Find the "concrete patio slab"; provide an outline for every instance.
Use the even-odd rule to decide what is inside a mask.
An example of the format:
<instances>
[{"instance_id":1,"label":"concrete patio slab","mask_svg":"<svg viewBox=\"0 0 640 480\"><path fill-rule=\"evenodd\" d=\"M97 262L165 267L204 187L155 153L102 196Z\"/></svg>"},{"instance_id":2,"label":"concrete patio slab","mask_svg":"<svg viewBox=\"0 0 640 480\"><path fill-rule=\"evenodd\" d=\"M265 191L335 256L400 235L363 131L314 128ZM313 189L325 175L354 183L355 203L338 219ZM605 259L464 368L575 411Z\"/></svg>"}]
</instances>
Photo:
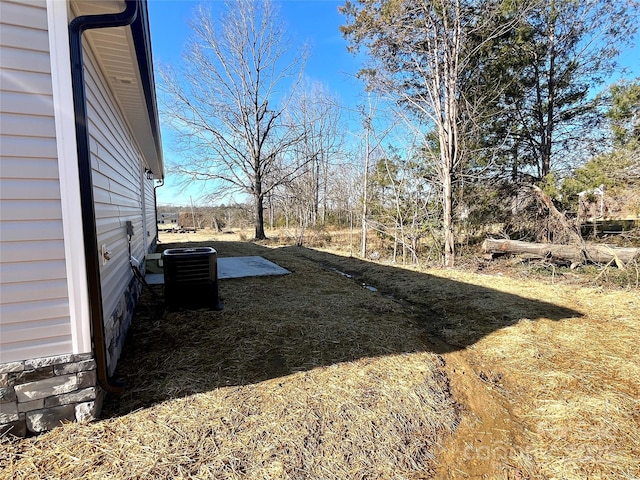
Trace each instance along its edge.
<instances>
[{"instance_id":1,"label":"concrete patio slab","mask_svg":"<svg viewBox=\"0 0 640 480\"><path fill-rule=\"evenodd\" d=\"M291 273L287 270L272 262L260 256L247 256L243 257L225 257L217 259L218 279L227 279L258 276L272 276L285 275ZM146 273L145 279L149 285L164 285L164 275L161 273Z\"/></svg>"},{"instance_id":2,"label":"concrete patio slab","mask_svg":"<svg viewBox=\"0 0 640 480\"><path fill-rule=\"evenodd\" d=\"M218 265L218 279L225 279L258 276L270 276L285 275L291 272L262 257L258 256L247 256L245 257L225 257L217 259Z\"/></svg>"}]
</instances>

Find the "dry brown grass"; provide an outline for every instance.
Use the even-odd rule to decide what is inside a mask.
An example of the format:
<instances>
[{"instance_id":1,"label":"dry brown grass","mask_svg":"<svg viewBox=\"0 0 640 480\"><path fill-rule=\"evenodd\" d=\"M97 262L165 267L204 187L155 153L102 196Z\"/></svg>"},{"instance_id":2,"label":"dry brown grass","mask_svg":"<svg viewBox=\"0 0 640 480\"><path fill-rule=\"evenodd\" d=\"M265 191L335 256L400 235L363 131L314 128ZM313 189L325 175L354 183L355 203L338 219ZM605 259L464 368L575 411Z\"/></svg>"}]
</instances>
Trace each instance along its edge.
<instances>
[{"instance_id":1,"label":"dry brown grass","mask_svg":"<svg viewBox=\"0 0 640 480\"><path fill-rule=\"evenodd\" d=\"M553 284L550 279L546 282L457 271L431 269L421 282L416 275L397 275L369 263L354 264L349 270L350 259L340 259L341 266L367 282L376 281L411 304L415 316L427 316L426 331L453 346L467 347L466 359L495 395L506 400L513 420L519 423L521 442L517 445L491 441L480 449L474 448L470 438L463 454L471 459L476 455L488 455L504 465L503 475L512 470L528 478L600 479L621 478L640 478L640 350L640 301L637 290L607 289Z\"/></svg>"},{"instance_id":2,"label":"dry brown grass","mask_svg":"<svg viewBox=\"0 0 640 480\"><path fill-rule=\"evenodd\" d=\"M621 479L640 478L640 348L640 301L636 291L598 289L452 270L400 268L299 247L266 248L226 234L210 238L198 233L162 239L212 242L222 256L261 255L292 271L291 276L221 281L225 310L163 313L147 294L137 314L132 333L118 372L130 385L122 398L110 398L105 407L106 419L89 424L69 424L35 438L23 440L2 439L0 478L474 478L584 478ZM378 287L378 293L362 288L363 283ZM335 269L353 275L351 279L336 273Z\"/></svg>"},{"instance_id":3,"label":"dry brown grass","mask_svg":"<svg viewBox=\"0 0 640 480\"><path fill-rule=\"evenodd\" d=\"M32 440L26 440L17 445L5 445L3 478L25 479L44 478L113 478L124 479L147 478L403 478L428 476L437 440L455 419L443 389L442 379L435 369L432 355L424 353L362 360L320 368L250 385L223 388L171 400L115 418L87 425L69 424Z\"/></svg>"},{"instance_id":4,"label":"dry brown grass","mask_svg":"<svg viewBox=\"0 0 640 480\"><path fill-rule=\"evenodd\" d=\"M503 373L518 414L531 429L530 441L524 450L536 462L544 478L588 478L593 479L640 478L640 349L637 342L640 337L640 303L626 292L599 292L587 289L567 293L560 289L558 299L576 302L585 313L585 317L561 322L523 320L514 326L500 331L484 339L472 348L480 360Z\"/></svg>"},{"instance_id":5,"label":"dry brown grass","mask_svg":"<svg viewBox=\"0 0 640 480\"><path fill-rule=\"evenodd\" d=\"M249 243L227 243L219 249L222 255L263 253L294 273L283 277L238 279L219 282L225 305L223 312L197 311L161 312L148 295L136 314L132 334L117 374L126 378L129 388L121 398L110 398L104 407L107 419L87 425L69 424L33 439L4 442L2 478L422 478L431 476L439 442L455 429L457 415L439 355L426 351L416 329L391 299L385 299L293 252L277 249L270 252Z\"/></svg>"}]
</instances>

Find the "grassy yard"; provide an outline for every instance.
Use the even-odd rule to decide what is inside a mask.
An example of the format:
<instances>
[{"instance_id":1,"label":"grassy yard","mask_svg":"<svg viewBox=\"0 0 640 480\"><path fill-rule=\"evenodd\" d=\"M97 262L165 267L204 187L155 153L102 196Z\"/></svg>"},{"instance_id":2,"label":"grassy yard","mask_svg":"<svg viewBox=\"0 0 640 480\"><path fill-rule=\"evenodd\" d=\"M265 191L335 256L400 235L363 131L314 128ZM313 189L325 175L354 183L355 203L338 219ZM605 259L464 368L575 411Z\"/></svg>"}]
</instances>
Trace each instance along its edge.
<instances>
[{"instance_id":1,"label":"grassy yard","mask_svg":"<svg viewBox=\"0 0 640 480\"><path fill-rule=\"evenodd\" d=\"M580 478L627 479L640 477L640 348L640 303L637 290L605 289L454 270L406 268L364 261L329 251L290 246L270 247L240 240L236 235L162 235L163 247L211 245L223 256L260 255L293 272L287 276L236 279L219 281L225 310L165 312L161 302L145 292L116 375L125 379L129 387L121 397L107 397L101 420L87 424L68 424L35 438L0 440L0 478L249 478L333 479L506 478Z\"/></svg>"}]
</instances>

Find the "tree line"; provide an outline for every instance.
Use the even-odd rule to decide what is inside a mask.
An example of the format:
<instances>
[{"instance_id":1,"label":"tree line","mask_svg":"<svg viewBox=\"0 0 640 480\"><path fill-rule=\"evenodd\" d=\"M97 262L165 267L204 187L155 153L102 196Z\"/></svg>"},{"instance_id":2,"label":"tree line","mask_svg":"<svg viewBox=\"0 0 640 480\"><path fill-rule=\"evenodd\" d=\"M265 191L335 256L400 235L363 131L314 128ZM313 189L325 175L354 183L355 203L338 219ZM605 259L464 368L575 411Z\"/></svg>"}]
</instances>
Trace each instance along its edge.
<instances>
[{"instance_id":1,"label":"tree line","mask_svg":"<svg viewBox=\"0 0 640 480\"><path fill-rule=\"evenodd\" d=\"M176 133L183 155L172 171L188 181L208 181L211 202L237 191L251 199L256 239L265 238L265 225L311 227L329 224L362 228L361 255L367 255L367 232L372 230L393 240L394 255L416 262L422 244L436 245L445 266L453 266L461 231L500 223L506 235L526 235L527 226L523 216L527 186L536 185L546 192L561 210L578 211L578 194L600 186L639 188L640 79L622 80L605 88L617 67L616 58L634 35L639 14L636 1L508 0L349 0L339 8L345 19L341 31L350 51L364 53L367 61L358 74L367 92L356 112L361 126L349 139L342 101L325 86L305 79L303 72L310 51L295 44L271 1L233 0L218 18L202 7L192 21L193 36L181 67L160 69L163 112Z\"/></svg>"}]
</instances>

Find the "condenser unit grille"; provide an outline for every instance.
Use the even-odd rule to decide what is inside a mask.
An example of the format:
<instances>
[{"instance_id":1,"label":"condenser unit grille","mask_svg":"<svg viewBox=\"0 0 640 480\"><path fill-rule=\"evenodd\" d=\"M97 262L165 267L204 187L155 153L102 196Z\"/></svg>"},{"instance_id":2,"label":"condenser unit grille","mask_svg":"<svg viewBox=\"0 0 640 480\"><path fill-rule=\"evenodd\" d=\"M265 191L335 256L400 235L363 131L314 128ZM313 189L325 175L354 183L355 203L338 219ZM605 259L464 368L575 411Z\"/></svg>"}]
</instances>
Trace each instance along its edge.
<instances>
[{"instance_id":1,"label":"condenser unit grille","mask_svg":"<svg viewBox=\"0 0 640 480\"><path fill-rule=\"evenodd\" d=\"M221 305L218 296L217 269L217 252L212 247L198 247L200 248L170 249L163 251L163 259L165 294L165 302L170 310L181 308L198 308L207 307L213 309L220 309Z\"/></svg>"},{"instance_id":2,"label":"condenser unit grille","mask_svg":"<svg viewBox=\"0 0 640 480\"><path fill-rule=\"evenodd\" d=\"M185 257L176 262L174 267L175 279L176 282L198 282L215 280L215 276L212 271L212 261L208 258L193 258Z\"/></svg>"}]
</instances>

